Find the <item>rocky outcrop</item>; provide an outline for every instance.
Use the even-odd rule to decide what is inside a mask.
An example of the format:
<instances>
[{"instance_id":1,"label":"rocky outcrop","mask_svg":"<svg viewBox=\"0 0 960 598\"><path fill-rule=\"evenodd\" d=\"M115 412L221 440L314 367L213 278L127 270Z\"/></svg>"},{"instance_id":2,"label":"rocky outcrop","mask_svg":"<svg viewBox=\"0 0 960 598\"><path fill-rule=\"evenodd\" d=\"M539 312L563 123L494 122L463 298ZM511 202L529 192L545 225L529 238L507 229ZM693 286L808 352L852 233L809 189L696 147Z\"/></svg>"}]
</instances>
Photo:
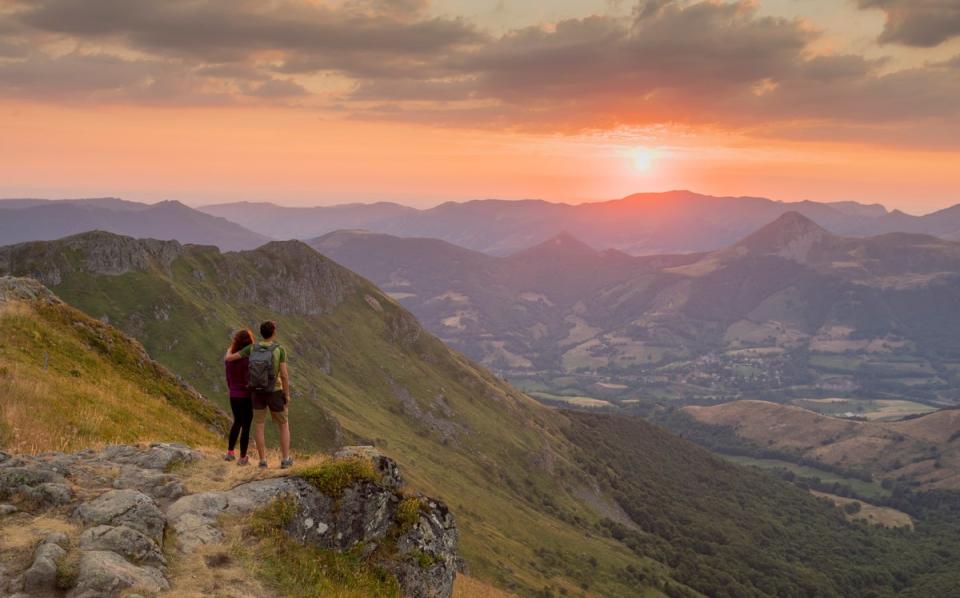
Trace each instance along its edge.
<instances>
[{"instance_id":1,"label":"rocky outcrop","mask_svg":"<svg viewBox=\"0 0 960 598\"><path fill-rule=\"evenodd\" d=\"M453 516L441 501L403 493L403 480L396 463L368 447L350 447L339 452L334 459L288 476L260 479L235 486L229 490L189 493L178 473L179 465L203 458L201 454L182 445L156 444L144 447L115 446L72 454L48 453L36 456L0 455L0 531L13 524L27 530L34 519L59 520L73 532L38 532L29 566L15 570L0 560L0 595L46 596L56 594L74 598L160 593L171 587L168 557L172 554L189 555L204 546L225 540L224 520L240 521L280 500L294 502L294 514L284 524L283 531L293 540L325 550L355 551L394 574L406 595L416 597L451 597L456 571L462 566L456 550L458 534ZM327 484L329 468L363 471L363 475L340 477L336 487Z\"/></svg>"},{"instance_id":2,"label":"rocky outcrop","mask_svg":"<svg viewBox=\"0 0 960 598\"><path fill-rule=\"evenodd\" d=\"M0 248L0 272L17 272L21 275L37 279L47 286L56 286L70 273L81 272L95 274L119 275L134 271L143 271L155 266L168 271L172 263L183 251L183 246L175 241L162 241L151 239L135 239L101 231L94 231L65 238L55 243L26 243Z\"/></svg>"}]
</instances>

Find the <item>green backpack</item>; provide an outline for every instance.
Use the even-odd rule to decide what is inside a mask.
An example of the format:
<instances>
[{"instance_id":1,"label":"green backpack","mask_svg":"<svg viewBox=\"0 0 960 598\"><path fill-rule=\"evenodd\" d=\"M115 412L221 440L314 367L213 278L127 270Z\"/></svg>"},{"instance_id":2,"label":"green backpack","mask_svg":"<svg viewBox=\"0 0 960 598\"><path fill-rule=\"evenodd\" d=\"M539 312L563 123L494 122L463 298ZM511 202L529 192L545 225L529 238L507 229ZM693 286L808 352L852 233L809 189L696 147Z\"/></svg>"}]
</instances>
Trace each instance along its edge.
<instances>
[{"instance_id":1,"label":"green backpack","mask_svg":"<svg viewBox=\"0 0 960 598\"><path fill-rule=\"evenodd\" d=\"M252 390L260 392L270 392L274 391L276 383L276 374L274 366L274 352L280 347L275 342L267 346L257 343L253 345L249 359L249 378L248 387Z\"/></svg>"}]
</instances>

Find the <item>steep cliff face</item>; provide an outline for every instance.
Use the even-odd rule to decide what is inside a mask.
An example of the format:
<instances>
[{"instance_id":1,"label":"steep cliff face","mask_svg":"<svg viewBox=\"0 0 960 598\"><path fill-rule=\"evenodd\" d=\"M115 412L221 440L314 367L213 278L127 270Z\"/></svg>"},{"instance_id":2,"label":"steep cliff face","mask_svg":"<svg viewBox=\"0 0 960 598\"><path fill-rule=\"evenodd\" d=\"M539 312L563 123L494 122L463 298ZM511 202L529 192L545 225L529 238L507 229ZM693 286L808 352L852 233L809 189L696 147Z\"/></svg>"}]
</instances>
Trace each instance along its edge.
<instances>
[{"instance_id":1,"label":"steep cliff face","mask_svg":"<svg viewBox=\"0 0 960 598\"><path fill-rule=\"evenodd\" d=\"M218 569L227 561L238 561L243 576L231 590L258 588L270 594L282 591L273 578L290 573L287 568L299 564L293 559L270 564L267 548L251 554L231 543L240 536L247 545L265 540L322 562L333 557L376 581L365 581L392 595L449 598L460 561L457 551L458 532L452 515L440 500L405 493L397 464L379 454L353 450L285 476L269 477L258 471L252 480L216 490L194 492L196 469L211 467L202 453L177 444L155 444L148 446L115 445L102 450L32 456L0 454L0 532L15 541L0 543L0 595L46 596L59 593L74 598L118 596L128 592L152 593L198 591L196 579L205 579L204 570ZM340 583L321 574L299 573L304 584Z\"/></svg>"}]
</instances>

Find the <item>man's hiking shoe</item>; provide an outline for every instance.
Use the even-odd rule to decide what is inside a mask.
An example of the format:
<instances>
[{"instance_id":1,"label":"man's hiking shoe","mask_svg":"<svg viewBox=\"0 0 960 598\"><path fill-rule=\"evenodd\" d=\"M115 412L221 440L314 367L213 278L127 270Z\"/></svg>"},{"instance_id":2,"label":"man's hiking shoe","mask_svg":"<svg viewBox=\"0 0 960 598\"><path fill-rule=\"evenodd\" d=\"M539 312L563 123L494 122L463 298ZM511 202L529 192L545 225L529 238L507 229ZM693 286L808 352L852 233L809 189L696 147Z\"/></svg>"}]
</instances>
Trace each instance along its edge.
<instances>
[{"instance_id":1,"label":"man's hiking shoe","mask_svg":"<svg viewBox=\"0 0 960 598\"><path fill-rule=\"evenodd\" d=\"M281 461L281 463L280 468L285 469L290 468L293 464L293 460L292 458L288 458Z\"/></svg>"},{"instance_id":2,"label":"man's hiking shoe","mask_svg":"<svg viewBox=\"0 0 960 598\"><path fill-rule=\"evenodd\" d=\"M238 467L239 466L245 466L249 464L249 458L247 457L241 457L237 462Z\"/></svg>"},{"instance_id":3,"label":"man's hiking shoe","mask_svg":"<svg viewBox=\"0 0 960 598\"><path fill-rule=\"evenodd\" d=\"M268 466L267 461L265 460L260 460L258 467L262 469L266 469Z\"/></svg>"},{"instance_id":4,"label":"man's hiking shoe","mask_svg":"<svg viewBox=\"0 0 960 598\"><path fill-rule=\"evenodd\" d=\"M224 459L226 461L234 461L236 458L234 454L230 452L229 452L225 454Z\"/></svg>"}]
</instances>

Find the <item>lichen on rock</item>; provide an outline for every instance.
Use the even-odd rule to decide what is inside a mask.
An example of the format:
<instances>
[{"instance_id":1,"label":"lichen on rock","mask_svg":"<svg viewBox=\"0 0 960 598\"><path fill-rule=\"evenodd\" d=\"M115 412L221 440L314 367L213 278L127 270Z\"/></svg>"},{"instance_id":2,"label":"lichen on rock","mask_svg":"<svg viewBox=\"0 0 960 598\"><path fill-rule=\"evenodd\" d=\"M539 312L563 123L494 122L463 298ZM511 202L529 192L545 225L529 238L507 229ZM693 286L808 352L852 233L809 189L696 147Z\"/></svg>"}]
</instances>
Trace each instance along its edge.
<instances>
[{"instance_id":1,"label":"lichen on rock","mask_svg":"<svg viewBox=\"0 0 960 598\"><path fill-rule=\"evenodd\" d=\"M116 446L70 454L0 455L0 500L5 501L0 518L0 529L14 524L28 530L33 520L60 521L69 534L54 531L38 535L27 567L0 562L0 595L45 596L55 594L76 598L160 593L174 587L167 561L170 554L190 555L205 546L225 541L224 522L231 520L250 526L257 514L282 501L289 507L278 531L298 545L362 558L392 576L405 596L446 598L452 595L453 581L461 562L457 552L457 529L452 515L443 503L427 497L405 495L397 463L368 447L349 447L318 466L240 484L228 490L187 493L184 465L203 458L201 453L181 445L155 444L148 446Z\"/></svg>"}]
</instances>

